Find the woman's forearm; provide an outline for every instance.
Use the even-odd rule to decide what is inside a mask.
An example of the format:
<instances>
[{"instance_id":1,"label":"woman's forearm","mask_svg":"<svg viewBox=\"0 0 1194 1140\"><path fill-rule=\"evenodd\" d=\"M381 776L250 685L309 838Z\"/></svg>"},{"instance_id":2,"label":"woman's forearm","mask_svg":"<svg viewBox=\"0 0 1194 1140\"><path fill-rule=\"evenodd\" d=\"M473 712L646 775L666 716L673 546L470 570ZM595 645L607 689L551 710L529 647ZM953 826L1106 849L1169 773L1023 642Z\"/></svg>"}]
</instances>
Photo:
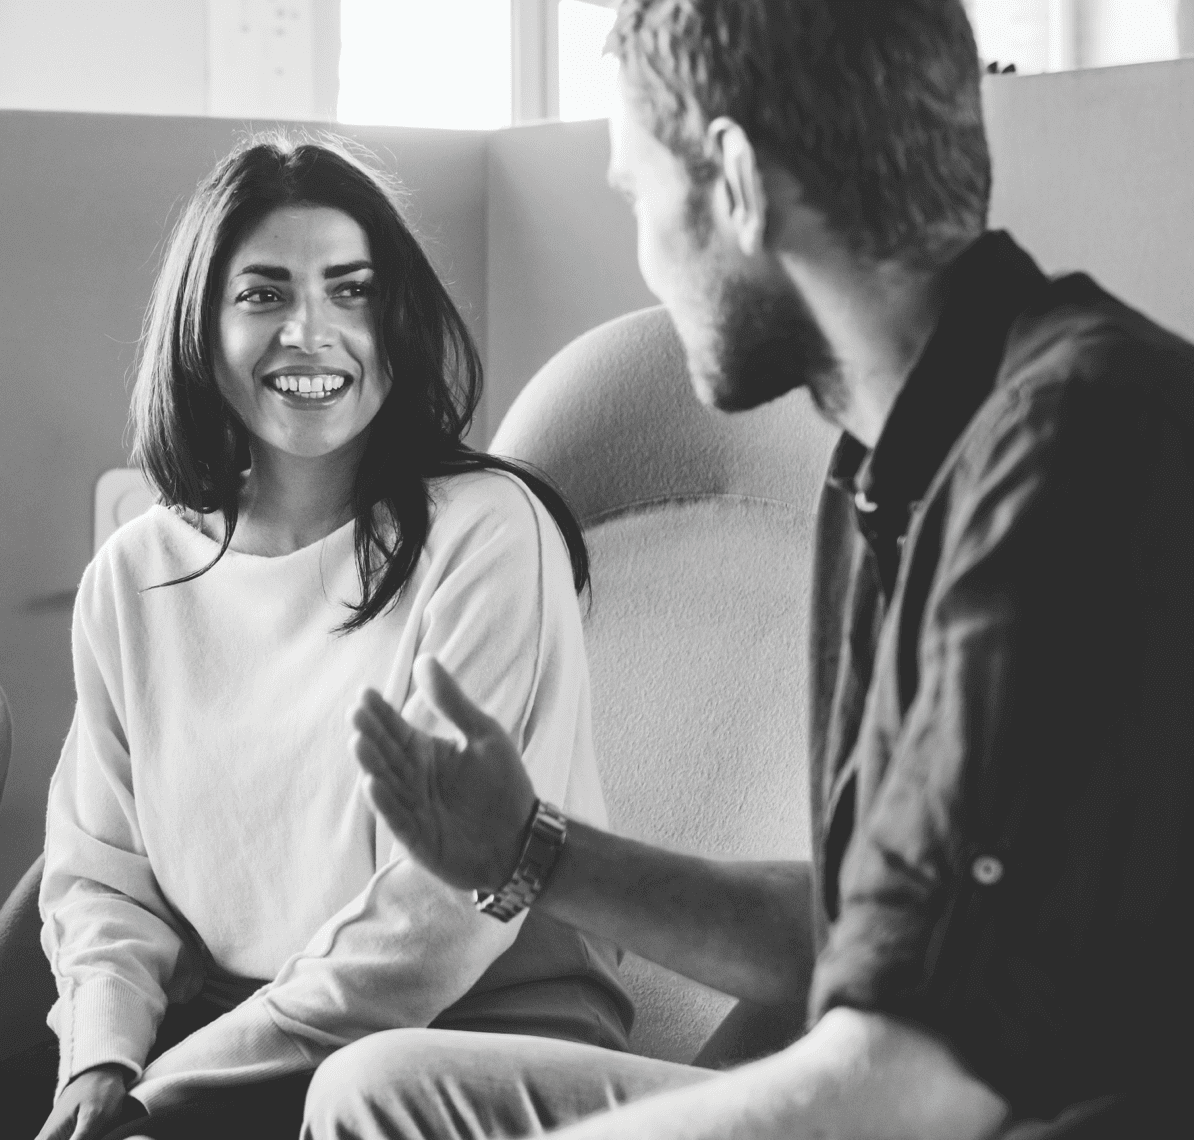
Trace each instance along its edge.
<instances>
[{"instance_id":1,"label":"woman's forearm","mask_svg":"<svg viewBox=\"0 0 1194 1140\"><path fill-rule=\"evenodd\" d=\"M205 1085L247 1083L314 1068L334 1050L371 1033L401 1027L424 1026L462 996L514 939L518 927L495 923L476 913L470 898L447 887L408 858L399 858L380 871L358 898L344 907L313 935L307 947L287 960L272 983L234 1009L193 1033L148 1066L132 1093L151 1109L178 1102Z\"/></svg>"}]
</instances>

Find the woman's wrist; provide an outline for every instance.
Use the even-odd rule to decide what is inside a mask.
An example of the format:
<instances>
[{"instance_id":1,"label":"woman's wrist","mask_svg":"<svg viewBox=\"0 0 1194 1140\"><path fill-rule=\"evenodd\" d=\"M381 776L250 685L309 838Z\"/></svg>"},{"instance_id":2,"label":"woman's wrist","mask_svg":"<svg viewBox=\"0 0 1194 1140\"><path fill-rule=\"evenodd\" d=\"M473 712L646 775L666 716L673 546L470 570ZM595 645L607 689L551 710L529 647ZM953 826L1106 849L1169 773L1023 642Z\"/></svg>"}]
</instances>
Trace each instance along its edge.
<instances>
[{"instance_id":1,"label":"woman's wrist","mask_svg":"<svg viewBox=\"0 0 1194 1140\"><path fill-rule=\"evenodd\" d=\"M119 1078L126 1089L135 1077L135 1073L129 1066L116 1062L104 1062L80 1071L71 1077L68 1085L87 1075L105 1075Z\"/></svg>"}]
</instances>

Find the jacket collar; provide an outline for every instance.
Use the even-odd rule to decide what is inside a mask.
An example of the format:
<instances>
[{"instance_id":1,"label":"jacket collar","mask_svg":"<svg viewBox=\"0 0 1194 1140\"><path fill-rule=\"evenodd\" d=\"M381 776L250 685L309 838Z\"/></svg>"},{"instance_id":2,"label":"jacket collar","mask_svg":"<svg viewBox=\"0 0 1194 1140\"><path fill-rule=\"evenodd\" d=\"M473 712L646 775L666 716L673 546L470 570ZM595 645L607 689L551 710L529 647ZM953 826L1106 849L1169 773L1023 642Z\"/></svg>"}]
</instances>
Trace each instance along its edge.
<instances>
[{"instance_id":1,"label":"jacket collar","mask_svg":"<svg viewBox=\"0 0 1194 1140\"><path fill-rule=\"evenodd\" d=\"M1004 231L991 231L978 238L950 265L945 282L946 301L935 330L895 401L873 452L847 433L843 434L831 461L828 483L852 494L861 513L877 512L888 524L881 528L902 535L912 506L921 498L958 437L993 389L1009 331L1018 315L1033 304L1049 283L1031 258Z\"/></svg>"}]
</instances>

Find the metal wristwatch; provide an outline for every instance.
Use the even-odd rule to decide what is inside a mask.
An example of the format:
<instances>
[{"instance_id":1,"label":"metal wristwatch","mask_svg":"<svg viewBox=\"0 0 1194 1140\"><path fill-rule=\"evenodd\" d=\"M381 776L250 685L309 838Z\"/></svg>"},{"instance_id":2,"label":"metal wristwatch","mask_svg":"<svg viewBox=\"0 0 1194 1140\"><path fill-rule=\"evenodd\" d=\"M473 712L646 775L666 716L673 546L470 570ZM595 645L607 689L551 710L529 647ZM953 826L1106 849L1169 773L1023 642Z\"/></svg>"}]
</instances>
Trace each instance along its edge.
<instances>
[{"instance_id":1,"label":"metal wristwatch","mask_svg":"<svg viewBox=\"0 0 1194 1140\"><path fill-rule=\"evenodd\" d=\"M532 904L546 884L565 842L567 831L567 821L563 814L551 804L537 799L526 839L512 877L497 893L483 895L474 891L475 904L478 911L507 922Z\"/></svg>"}]
</instances>

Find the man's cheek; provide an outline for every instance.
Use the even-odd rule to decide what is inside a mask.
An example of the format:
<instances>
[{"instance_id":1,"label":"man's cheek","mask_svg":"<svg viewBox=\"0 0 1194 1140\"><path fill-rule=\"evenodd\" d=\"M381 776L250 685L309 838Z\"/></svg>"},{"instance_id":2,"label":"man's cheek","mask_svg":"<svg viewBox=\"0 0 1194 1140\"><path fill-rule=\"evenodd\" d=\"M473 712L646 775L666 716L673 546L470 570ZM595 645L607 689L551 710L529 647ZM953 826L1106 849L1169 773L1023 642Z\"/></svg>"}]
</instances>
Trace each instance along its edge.
<instances>
[{"instance_id":1,"label":"man's cheek","mask_svg":"<svg viewBox=\"0 0 1194 1140\"><path fill-rule=\"evenodd\" d=\"M644 282L655 297L670 310L683 305L686 295L692 291L691 271L693 267L689 266L685 256L687 248L683 242L677 241L674 235L664 234L640 224L638 246L638 264Z\"/></svg>"},{"instance_id":2,"label":"man's cheek","mask_svg":"<svg viewBox=\"0 0 1194 1140\"><path fill-rule=\"evenodd\" d=\"M658 247L648 228L640 217L638 225L637 257L640 274L647 287L656 298L666 305L667 301L660 277Z\"/></svg>"}]
</instances>

